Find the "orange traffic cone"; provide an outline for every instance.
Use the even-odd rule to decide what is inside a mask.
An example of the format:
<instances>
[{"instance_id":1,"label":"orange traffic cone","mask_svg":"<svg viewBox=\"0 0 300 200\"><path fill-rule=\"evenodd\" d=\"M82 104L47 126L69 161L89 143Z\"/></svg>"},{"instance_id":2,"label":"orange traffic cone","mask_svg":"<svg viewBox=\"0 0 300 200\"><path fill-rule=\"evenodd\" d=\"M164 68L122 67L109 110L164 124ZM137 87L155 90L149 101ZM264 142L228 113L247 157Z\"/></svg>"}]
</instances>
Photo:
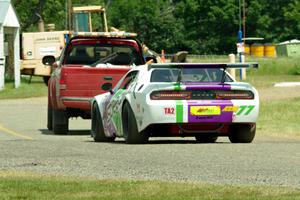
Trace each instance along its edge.
<instances>
[{"instance_id":1,"label":"orange traffic cone","mask_svg":"<svg viewBox=\"0 0 300 200\"><path fill-rule=\"evenodd\" d=\"M163 49L161 52L161 59L162 63L165 63L166 59L165 61L165 51Z\"/></svg>"}]
</instances>

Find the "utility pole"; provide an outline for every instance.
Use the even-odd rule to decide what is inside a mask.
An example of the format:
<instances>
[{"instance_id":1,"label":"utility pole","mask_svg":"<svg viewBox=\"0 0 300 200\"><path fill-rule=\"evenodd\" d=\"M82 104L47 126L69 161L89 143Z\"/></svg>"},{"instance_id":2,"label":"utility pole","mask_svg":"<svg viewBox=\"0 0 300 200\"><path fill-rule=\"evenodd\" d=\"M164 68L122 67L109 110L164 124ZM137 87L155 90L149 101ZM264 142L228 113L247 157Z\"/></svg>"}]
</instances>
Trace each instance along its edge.
<instances>
[{"instance_id":1,"label":"utility pole","mask_svg":"<svg viewBox=\"0 0 300 200\"><path fill-rule=\"evenodd\" d=\"M243 22L242 21L242 15L245 16L242 13L242 9L241 0L237 0L239 1L239 26L238 35L237 52L239 57L239 61L240 63L244 62L243 55L244 49L244 45L243 38L245 38L245 33L243 35L242 26L242 22L243 24L243 27L244 31L245 31L245 26L244 17L243 18ZM240 80L243 80L245 77L243 70L245 69L240 69ZM245 0L243 0L243 13L245 12Z\"/></svg>"},{"instance_id":2,"label":"utility pole","mask_svg":"<svg viewBox=\"0 0 300 200\"><path fill-rule=\"evenodd\" d=\"M72 0L68 0L68 29L69 31L73 30L72 21Z\"/></svg>"},{"instance_id":3,"label":"utility pole","mask_svg":"<svg viewBox=\"0 0 300 200\"><path fill-rule=\"evenodd\" d=\"M243 38L246 38L246 17L245 6L246 8L245 0L243 0ZM245 40L244 41L245 43Z\"/></svg>"},{"instance_id":4,"label":"utility pole","mask_svg":"<svg viewBox=\"0 0 300 200\"><path fill-rule=\"evenodd\" d=\"M239 0L239 23L238 38L238 45L243 45L242 44L243 33L242 28L242 13L241 4L241 0ZM238 47L239 61L242 62L242 53L241 48L239 49ZM242 46L238 46L240 47Z\"/></svg>"}]
</instances>

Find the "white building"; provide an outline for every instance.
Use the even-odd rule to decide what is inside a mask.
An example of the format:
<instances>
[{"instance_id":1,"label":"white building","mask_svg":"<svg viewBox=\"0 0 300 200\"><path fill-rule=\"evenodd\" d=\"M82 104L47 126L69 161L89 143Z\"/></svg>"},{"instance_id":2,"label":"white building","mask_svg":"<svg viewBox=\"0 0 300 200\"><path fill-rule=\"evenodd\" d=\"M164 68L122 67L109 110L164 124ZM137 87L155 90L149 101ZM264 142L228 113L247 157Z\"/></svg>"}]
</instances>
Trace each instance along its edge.
<instances>
[{"instance_id":1,"label":"white building","mask_svg":"<svg viewBox=\"0 0 300 200\"><path fill-rule=\"evenodd\" d=\"M19 87L20 83L20 45L19 32L20 24L14 8L9 0L0 0L0 90L4 90L5 78L5 68L6 62L13 66L14 72L15 88Z\"/></svg>"}]
</instances>

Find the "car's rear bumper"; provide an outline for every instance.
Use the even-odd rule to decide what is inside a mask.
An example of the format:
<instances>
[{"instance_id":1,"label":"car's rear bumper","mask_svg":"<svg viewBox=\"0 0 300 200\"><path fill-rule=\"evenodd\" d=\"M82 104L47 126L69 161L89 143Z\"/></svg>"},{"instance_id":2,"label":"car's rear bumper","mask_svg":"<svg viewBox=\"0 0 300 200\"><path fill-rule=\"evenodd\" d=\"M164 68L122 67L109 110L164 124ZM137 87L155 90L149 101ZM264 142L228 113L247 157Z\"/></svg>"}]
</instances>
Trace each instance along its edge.
<instances>
[{"instance_id":1,"label":"car's rear bumper","mask_svg":"<svg viewBox=\"0 0 300 200\"><path fill-rule=\"evenodd\" d=\"M178 137L185 137L203 135L224 136L228 136L230 133L231 128L235 126L233 125L240 124L249 125L255 128L256 124L257 123L196 123L188 124L190 123L180 124L175 123L173 124L152 124L148 126L143 130L145 131L152 137L170 137L174 136Z\"/></svg>"}]
</instances>

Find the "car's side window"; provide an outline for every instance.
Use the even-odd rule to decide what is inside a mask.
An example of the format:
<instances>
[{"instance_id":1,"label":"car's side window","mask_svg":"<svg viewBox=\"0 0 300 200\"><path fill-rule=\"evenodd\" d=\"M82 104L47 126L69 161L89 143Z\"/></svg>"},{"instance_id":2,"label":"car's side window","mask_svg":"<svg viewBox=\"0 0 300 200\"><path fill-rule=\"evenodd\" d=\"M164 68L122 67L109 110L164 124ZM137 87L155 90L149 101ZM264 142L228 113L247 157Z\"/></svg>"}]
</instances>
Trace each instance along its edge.
<instances>
[{"instance_id":1,"label":"car's side window","mask_svg":"<svg viewBox=\"0 0 300 200\"><path fill-rule=\"evenodd\" d=\"M127 89L132 82L134 80L138 73L138 71L133 71L129 73L128 73L124 79L121 84L120 89Z\"/></svg>"}]
</instances>

